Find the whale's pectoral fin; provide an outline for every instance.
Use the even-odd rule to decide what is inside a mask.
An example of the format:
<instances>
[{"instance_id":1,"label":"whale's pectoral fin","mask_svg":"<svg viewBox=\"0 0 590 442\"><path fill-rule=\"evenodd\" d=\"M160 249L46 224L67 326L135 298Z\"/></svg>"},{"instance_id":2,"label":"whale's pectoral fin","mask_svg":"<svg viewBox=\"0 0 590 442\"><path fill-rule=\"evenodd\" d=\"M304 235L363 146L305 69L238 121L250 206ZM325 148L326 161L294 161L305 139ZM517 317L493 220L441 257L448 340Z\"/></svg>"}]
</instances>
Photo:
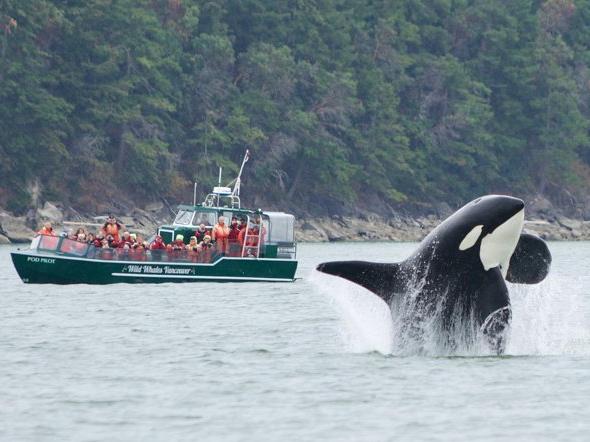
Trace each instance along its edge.
<instances>
[{"instance_id":1,"label":"whale's pectoral fin","mask_svg":"<svg viewBox=\"0 0 590 442\"><path fill-rule=\"evenodd\" d=\"M535 235L527 233L522 233L515 250L510 260L508 271L506 275L506 280L513 283L528 284L533 284L541 282L547 275L549 271L552 259L551 254L546 243L542 239Z\"/></svg>"},{"instance_id":2,"label":"whale's pectoral fin","mask_svg":"<svg viewBox=\"0 0 590 442\"><path fill-rule=\"evenodd\" d=\"M375 263L359 261L337 261L319 264L317 270L321 272L343 278L359 285L369 290L377 295L389 304L390 299L395 293L403 290L403 283L399 265L395 264Z\"/></svg>"},{"instance_id":3,"label":"whale's pectoral fin","mask_svg":"<svg viewBox=\"0 0 590 442\"><path fill-rule=\"evenodd\" d=\"M511 319L511 310L508 290L501 273L498 268L493 268L487 272L480 288L477 293L476 304L476 313L477 313L481 330L491 348L498 354L503 354L507 339L507 334Z\"/></svg>"}]
</instances>

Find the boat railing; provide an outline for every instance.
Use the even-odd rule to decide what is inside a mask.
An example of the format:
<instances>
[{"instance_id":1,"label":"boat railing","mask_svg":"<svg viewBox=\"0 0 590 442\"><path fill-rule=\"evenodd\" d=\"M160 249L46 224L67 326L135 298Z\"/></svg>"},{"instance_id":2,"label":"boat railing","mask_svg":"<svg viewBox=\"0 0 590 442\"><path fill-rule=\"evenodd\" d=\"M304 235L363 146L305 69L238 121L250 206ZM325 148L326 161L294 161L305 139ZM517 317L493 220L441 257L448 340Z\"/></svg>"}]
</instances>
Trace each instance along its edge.
<instances>
[{"instance_id":1,"label":"boat railing","mask_svg":"<svg viewBox=\"0 0 590 442\"><path fill-rule=\"evenodd\" d=\"M91 259L114 261L134 261L161 262L212 263L223 257L215 245L209 248L205 248L197 253L187 250L148 250L141 248L98 248L91 244L81 242L64 237L45 235L38 235L33 240L31 244L31 249L43 252L76 257ZM232 256L231 250L227 256Z\"/></svg>"}]
</instances>

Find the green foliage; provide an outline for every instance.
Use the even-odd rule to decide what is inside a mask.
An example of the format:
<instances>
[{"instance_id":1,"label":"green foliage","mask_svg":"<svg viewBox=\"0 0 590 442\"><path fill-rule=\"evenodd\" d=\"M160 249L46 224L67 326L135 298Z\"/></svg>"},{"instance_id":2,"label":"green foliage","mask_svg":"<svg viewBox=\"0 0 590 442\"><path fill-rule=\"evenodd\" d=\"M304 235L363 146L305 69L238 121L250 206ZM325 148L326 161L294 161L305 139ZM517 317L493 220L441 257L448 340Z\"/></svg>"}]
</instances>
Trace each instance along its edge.
<instances>
[{"instance_id":1,"label":"green foliage","mask_svg":"<svg viewBox=\"0 0 590 442\"><path fill-rule=\"evenodd\" d=\"M320 213L370 205L373 210L384 210L408 203L426 205L442 199L454 204L487 192L529 194L565 188L574 193L588 190L590 172L590 0L403 0L394 2L365 0L219 0L0 0L0 204L21 212L31 203L25 189L33 182L41 182L45 198L69 198L73 204L104 201L122 193L143 202L159 195L191 195L190 181L198 179L202 191L217 181L217 167L223 166L225 178L236 173L246 147L253 153L243 183L246 195L290 210L294 206Z\"/></svg>"}]
</instances>

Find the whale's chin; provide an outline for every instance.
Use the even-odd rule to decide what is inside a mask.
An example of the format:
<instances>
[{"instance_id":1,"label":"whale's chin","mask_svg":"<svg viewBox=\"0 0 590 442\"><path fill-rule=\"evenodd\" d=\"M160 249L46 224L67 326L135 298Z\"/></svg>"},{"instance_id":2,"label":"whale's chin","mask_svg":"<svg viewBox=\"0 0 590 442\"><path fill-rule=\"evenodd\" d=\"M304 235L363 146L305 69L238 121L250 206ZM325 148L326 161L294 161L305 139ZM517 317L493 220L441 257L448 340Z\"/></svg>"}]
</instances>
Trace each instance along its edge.
<instances>
[{"instance_id":1,"label":"whale's chin","mask_svg":"<svg viewBox=\"0 0 590 442\"><path fill-rule=\"evenodd\" d=\"M521 234L524 222L524 208L499 226L492 232L482 238L480 249L480 259L483 266L486 271L495 267L500 267L503 277L506 277L511 256L516 248Z\"/></svg>"}]
</instances>

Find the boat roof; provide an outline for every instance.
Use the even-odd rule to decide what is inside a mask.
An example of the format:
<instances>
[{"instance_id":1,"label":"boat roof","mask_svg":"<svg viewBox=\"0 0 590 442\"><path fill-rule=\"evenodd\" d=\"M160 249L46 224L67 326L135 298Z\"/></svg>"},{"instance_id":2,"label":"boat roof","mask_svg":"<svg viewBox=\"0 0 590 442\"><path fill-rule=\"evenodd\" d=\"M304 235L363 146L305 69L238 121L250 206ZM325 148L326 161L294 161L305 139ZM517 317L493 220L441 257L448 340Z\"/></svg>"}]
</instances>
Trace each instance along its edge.
<instances>
[{"instance_id":1,"label":"boat roof","mask_svg":"<svg viewBox=\"0 0 590 442\"><path fill-rule=\"evenodd\" d=\"M226 211L240 213L263 213L263 211L259 209L258 210L254 210L243 208L235 208L220 206L204 206L200 204L196 205L192 205L180 204L178 206L178 210L195 211L200 211L217 212L221 210Z\"/></svg>"}]
</instances>

